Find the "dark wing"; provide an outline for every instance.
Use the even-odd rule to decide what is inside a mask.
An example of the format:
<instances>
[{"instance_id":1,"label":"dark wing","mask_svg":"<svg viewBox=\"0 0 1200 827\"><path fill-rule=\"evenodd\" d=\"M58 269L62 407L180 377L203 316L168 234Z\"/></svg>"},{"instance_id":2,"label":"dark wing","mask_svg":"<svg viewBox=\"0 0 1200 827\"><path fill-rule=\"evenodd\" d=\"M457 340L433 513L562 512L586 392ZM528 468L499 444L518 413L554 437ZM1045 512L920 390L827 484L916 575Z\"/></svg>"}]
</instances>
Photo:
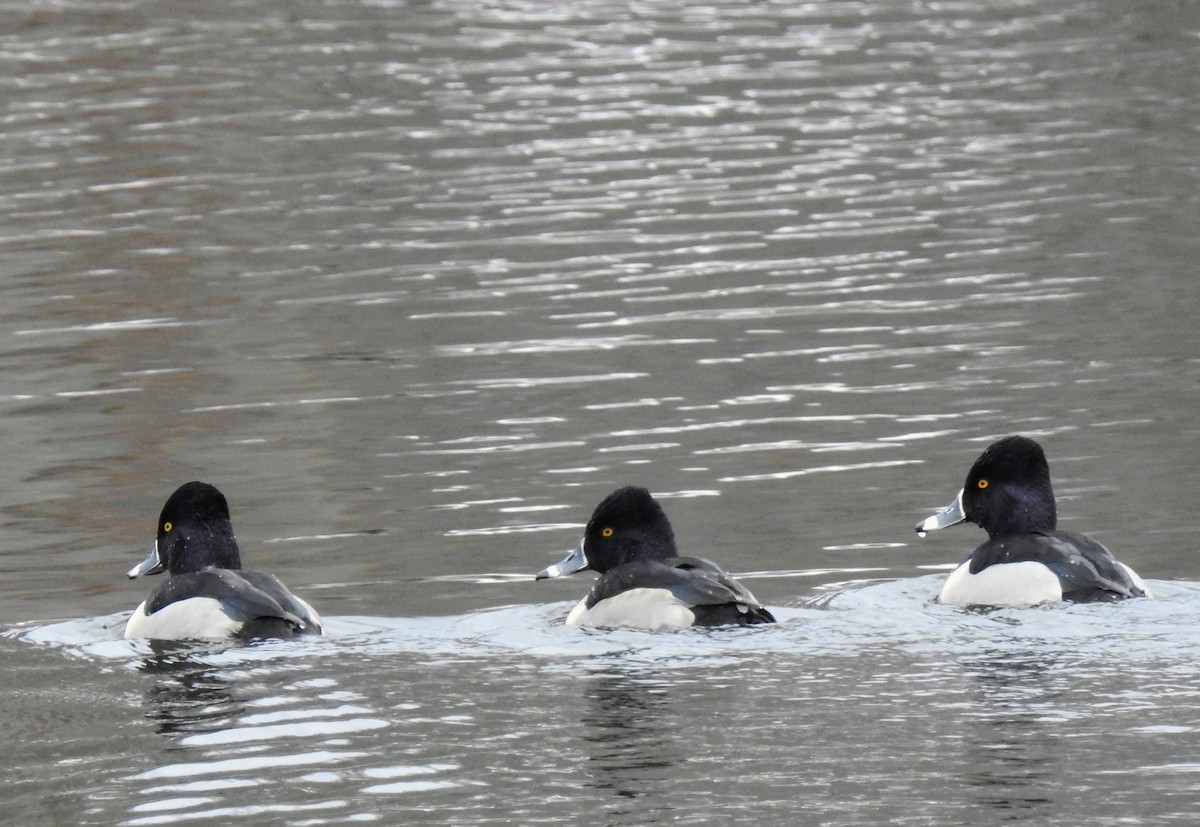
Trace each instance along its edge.
<instances>
[{"instance_id":1,"label":"dark wing","mask_svg":"<svg viewBox=\"0 0 1200 827\"><path fill-rule=\"evenodd\" d=\"M711 599L692 601L698 605L714 603L739 602L761 607L760 603L749 590L715 563L705 558L693 557L679 557L663 561L663 565L672 566L675 570L690 573L689 579L705 585L700 589Z\"/></svg>"},{"instance_id":2,"label":"dark wing","mask_svg":"<svg viewBox=\"0 0 1200 827\"><path fill-rule=\"evenodd\" d=\"M749 590L715 563L705 558L693 557L681 557L663 562L667 564L674 564L676 569L696 575L707 582L711 579L715 583L704 590L712 595L712 602L697 602L692 603L697 625L713 625L765 623L776 623L774 617Z\"/></svg>"},{"instance_id":3,"label":"dark wing","mask_svg":"<svg viewBox=\"0 0 1200 827\"><path fill-rule=\"evenodd\" d=\"M774 622L774 618L748 590L712 561L695 557L680 557L657 561L640 561L628 563L610 571L597 580L586 601L589 607L630 589L650 588L670 591L675 598L693 608L698 626L732 623Z\"/></svg>"},{"instance_id":4,"label":"dark wing","mask_svg":"<svg viewBox=\"0 0 1200 827\"><path fill-rule=\"evenodd\" d=\"M1033 532L989 541L980 546L972 556L970 571L975 574L990 565L1026 561L1040 562L1056 574L1061 582L1064 600L1079 602L1100 601L1145 596L1144 591L1135 585L1127 571L1102 544L1083 534L1056 532Z\"/></svg>"},{"instance_id":5,"label":"dark wing","mask_svg":"<svg viewBox=\"0 0 1200 827\"><path fill-rule=\"evenodd\" d=\"M220 601L225 612L232 618L243 620L246 625L240 634L247 637L276 637L309 632L320 632L320 628L307 609L294 598L278 578L262 572L224 569L208 569L203 571L173 576L151 594L146 603L146 614L150 615L175 602L192 598L208 598Z\"/></svg>"},{"instance_id":6,"label":"dark wing","mask_svg":"<svg viewBox=\"0 0 1200 827\"><path fill-rule=\"evenodd\" d=\"M1135 584L1127 569L1119 563L1106 547L1086 535L1070 532L1056 532L1046 535L1052 543L1071 549L1085 560L1095 572L1094 576L1081 576L1077 581L1052 568L1063 582L1064 598L1080 602L1109 599L1114 595L1118 597L1145 597L1145 592ZM1096 594L1097 590L1108 594Z\"/></svg>"},{"instance_id":7,"label":"dark wing","mask_svg":"<svg viewBox=\"0 0 1200 827\"><path fill-rule=\"evenodd\" d=\"M243 570L238 573L246 580L271 598L289 613L299 617L303 622L305 627L304 631L321 632L321 621L312 608L292 594L282 582L275 576L267 573L251 570Z\"/></svg>"}]
</instances>

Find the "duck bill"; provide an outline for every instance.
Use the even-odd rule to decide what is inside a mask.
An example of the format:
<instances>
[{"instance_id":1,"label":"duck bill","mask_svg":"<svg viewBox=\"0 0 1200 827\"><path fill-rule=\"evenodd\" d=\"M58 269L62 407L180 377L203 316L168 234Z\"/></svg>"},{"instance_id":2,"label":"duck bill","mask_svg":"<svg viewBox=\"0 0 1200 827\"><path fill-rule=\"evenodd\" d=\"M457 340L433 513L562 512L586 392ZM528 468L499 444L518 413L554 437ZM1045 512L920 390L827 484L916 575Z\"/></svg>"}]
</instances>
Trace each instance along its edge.
<instances>
[{"instance_id":1,"label":"duck bill","mask_svg":"<svg viewBox=\"0 0 1200 827\"><path fill-rule=\"evenodd\" d=\"M575 549L565 558L560 562L536 573L535 580L551 578L571 574L590 567L584 548L584 541L582 538Z\"/></svg>"},{"instance_id":2,"label":"duck bill","mask_svg":"<svg viewBox=\"0 0 1200 827\"><path fill-rule=\"evenodd\" d=\"M917 524L915 528L917 534L923 536L929 531L941 529L965 521L966 516L963 504L963 493L961 489L954 501L940 511L926 518Z\"/></svg>"},{"instance_id":3,"label":"duck bill","mask_svg":"<svg viewBox=\"0 0 1200 827\"><path fill-rule=\"evenodd\" d=\"M156 542L154 547L145 560L128 570L126 574L128 578L133 579L143 576L159 573L167 569L160 556Z\"/></svg>"}]
</instances>

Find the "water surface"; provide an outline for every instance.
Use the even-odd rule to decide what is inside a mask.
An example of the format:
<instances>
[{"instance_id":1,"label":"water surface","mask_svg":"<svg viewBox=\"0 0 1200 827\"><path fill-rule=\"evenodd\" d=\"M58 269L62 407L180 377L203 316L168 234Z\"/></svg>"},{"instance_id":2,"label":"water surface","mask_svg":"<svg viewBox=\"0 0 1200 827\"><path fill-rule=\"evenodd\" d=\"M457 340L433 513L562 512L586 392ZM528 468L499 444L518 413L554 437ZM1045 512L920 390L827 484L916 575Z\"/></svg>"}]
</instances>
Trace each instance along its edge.
<instances>
[{"instance_id":1,"label":"water surface","mask_svg":"<svg viewBox=\"0 0 1200 827\"><path fill-rule=\"evenodd\" d=\"M0 228L0 415L7 435L0 477L0 645L7 668L5 795L20 824L212 823L250 814L256 823L995 823L1152 823L1191 819L1196 754L1194 649L1198 366L1192 315L1197 303L1197 12L1190 3L735 3L328 3L42 3L0 4ZM928 605L940 574L980 539L970 526L917 540L910 526L953 496L973 458L998 434L1034 435L1048 448L1064 527L1091 532L1152 582L1160 600L1119 606L975 614ZM162 501L179 483L199 477L227 493L247 563L276 572L331 620L327 639L223 651L156 652L118 639L124 618L149 587L122 574L145 554ZM776 628L660 636L568 630L558 624L587 577L533 584L529 576L567 551L602 496L632 482L661 496L684 550L718 558L786 621Z\"/></svg>"}]
</instances>

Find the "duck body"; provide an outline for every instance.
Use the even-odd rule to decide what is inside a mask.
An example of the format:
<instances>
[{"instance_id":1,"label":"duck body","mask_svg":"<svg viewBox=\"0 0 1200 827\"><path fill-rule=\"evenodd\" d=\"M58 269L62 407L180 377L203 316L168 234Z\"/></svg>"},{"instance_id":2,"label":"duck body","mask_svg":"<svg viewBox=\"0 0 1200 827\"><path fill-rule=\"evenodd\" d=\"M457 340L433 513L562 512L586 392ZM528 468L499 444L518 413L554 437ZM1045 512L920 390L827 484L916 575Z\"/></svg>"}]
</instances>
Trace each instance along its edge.
<instances>
[{"instance_id":1,"label":"duck body","mask_svg":"<svg viewBox=\"0 0 1200 827\"><path fill-rule=\"evenodd\" d=\"M613 492L597 507L577 548L560 563L538 572L537 579L559 576L590 568L601 573L586 596L568 613L567 625L640 628L651 630L670 630L701 626L738 625L775 622L770 612L742 585L717 564L704 558L678 556L672 528L661 508L646 489L629 486Z\"/></svg>"},{"instance_id":2,"label":"duck body","mask_svg":"<svg viewBox=\"0 0 1200 827\"><path fill-rule=\"evenodd\" d=\"M321 617L307 602L292 594L275 575L242 568L225 498L216 488L205 483L192 482L180 487L168 500L160 516L156 544L148 558L127 573L130 579L169 570L170 576L136 608L126 625L124 637L163 640L201 640L282 638L321 633Z\"/></svg>"},{"instance_id":3,"label":"duck body","mask_svg":"<svg viewBox=\"0 0 1200 827\"><path fill-rule=\"evenodd\" d=\"M156 588L136 609L126 625L125 638L176 639L238 639L287 638L302 634L321 634L320 616L308 603L290 593L284 584L274 575L259 571L210 568L202 571L173 576Z\"/></svg>"},{"instance_id":4,"label":"duck body","mask_svg":"<svg viewBox=\"0 0 1200 827\"><path fill-rule=\"evenodd\" d=\"M1129 567L1117 560L1107 548L1086 534L1057 530L1057 510L1044 451L1035 441L1015 435L998 441L985 450L971 469L957 498L947 507L917 524L919 534L967 521L976 523L988 532L989 538L949 575L938 597L938 602L963 605L1029 606L1047 602L1108 602L1151 595L1144 581Z\"/></svg>"},{"instance_id":5,"label":"duck body","mask_svg":"<svg viewBox=\"0 0 1200 827\"><path fill-rule=\"evenodd\" d=\"M1149 591L1144 582L1132 569L1114 558L1107 548L1088 536L1080 533L1054 531L1018 534L985 542L948 577L938 597L938 602L965 605L1028 606L1048 602L1110 602L1132 597L1149 596Z\"/></svg>"},{"instance_id":6,"label":"duck body","mask_svg":"<svg viewBox=\"0 0 1200 827\"><path fill-rule=\"evenodd\" d=\"M677 629L695 626L738 625L775 621L773 617L748 590L712 561L696 557L679 557L626 563L601 575L586 596L573 608L566 621L570 625L600 626L604 627L627 626L650 629Z\"/></svg>"}]
</instances>

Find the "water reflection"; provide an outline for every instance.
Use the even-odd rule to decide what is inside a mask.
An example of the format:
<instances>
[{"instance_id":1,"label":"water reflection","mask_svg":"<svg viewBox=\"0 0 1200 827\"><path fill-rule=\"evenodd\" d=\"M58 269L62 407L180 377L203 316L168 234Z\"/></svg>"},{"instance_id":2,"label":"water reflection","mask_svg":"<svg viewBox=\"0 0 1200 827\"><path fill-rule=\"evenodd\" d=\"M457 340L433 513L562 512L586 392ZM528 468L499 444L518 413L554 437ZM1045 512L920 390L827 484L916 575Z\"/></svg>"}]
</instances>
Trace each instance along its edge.
<instances>
[{"instance_id":1,"label":"water reflection","mask_svg":"<svg viewBox=\"0 0 1200 827\"><path fill-rule=\"evenodd\" d=\"M677 774L674 769L683 757L671 724L673 715L667 686L641 677L615 672L594 675L584 688L583 695L587 710L583 717L587 758L586 768L592 779L592 787L611 791L619 799L645 799L636 806L618 801L611 806L609 813L621 820L613 823L646 824L666 820L670 807L661 799L662 790Z\"/></svg>"},{"instance_id":2,"label":"water reflection","mask_svg":"<svg viewBox=\"0 0 1200 827\"><path fill-rule=\"evenodd\" d=\"M125 825L147 825L199 821L207 823L228 816L330 812L342 817L362 817L362 813L346 812L351 806L339 782L345 780L343 766L368 754L348 746L355 736L385 729L390 725L360 693L343 690L333 678L308 676L311 664L286 647L262 645L221 649L173 645L157 648L136 665L136 671L153 679L145 694L146 717L169 742L164 752L152 756L152 765L122 780L136 788L136 793L121 796L130 803ZM256 789L249 804L239 790ZM379 777L364 769L363 777Z\"/></svg>"},{"instance_id":3,"label":"water reflection","mask_svg":"<svg viewBox=\"0 0 1200 827\"><path fill-rule=\"evenodd\" d=\"M234 698L231 689L231 681L217 668L198 659L192 653L162 651L144 659L138 667L137 671L154 676L154 683L146 692L147 717L162 735L179 735L216 730L228 725L234 717L244 712L246 704Z\"/></svg>"},{"instance_id":4,"label":"water reflection","mask_svg":"<svg viewBox=\"0 0 1200 827\"><path fill-rule=\"evenodd\" d=\"M971 676L978 708L963 718L966 749L963 776L977 805L1004 813L1003 820L1027 820L1054 812L1064 777L1062 736L1053 726L1063 713L1058 709L1062 693L1054 674L1061 666L1056 657L1048 651L1025 650L1014 652L991 652L970 660Z\"/></svg>"}]
</instances>

